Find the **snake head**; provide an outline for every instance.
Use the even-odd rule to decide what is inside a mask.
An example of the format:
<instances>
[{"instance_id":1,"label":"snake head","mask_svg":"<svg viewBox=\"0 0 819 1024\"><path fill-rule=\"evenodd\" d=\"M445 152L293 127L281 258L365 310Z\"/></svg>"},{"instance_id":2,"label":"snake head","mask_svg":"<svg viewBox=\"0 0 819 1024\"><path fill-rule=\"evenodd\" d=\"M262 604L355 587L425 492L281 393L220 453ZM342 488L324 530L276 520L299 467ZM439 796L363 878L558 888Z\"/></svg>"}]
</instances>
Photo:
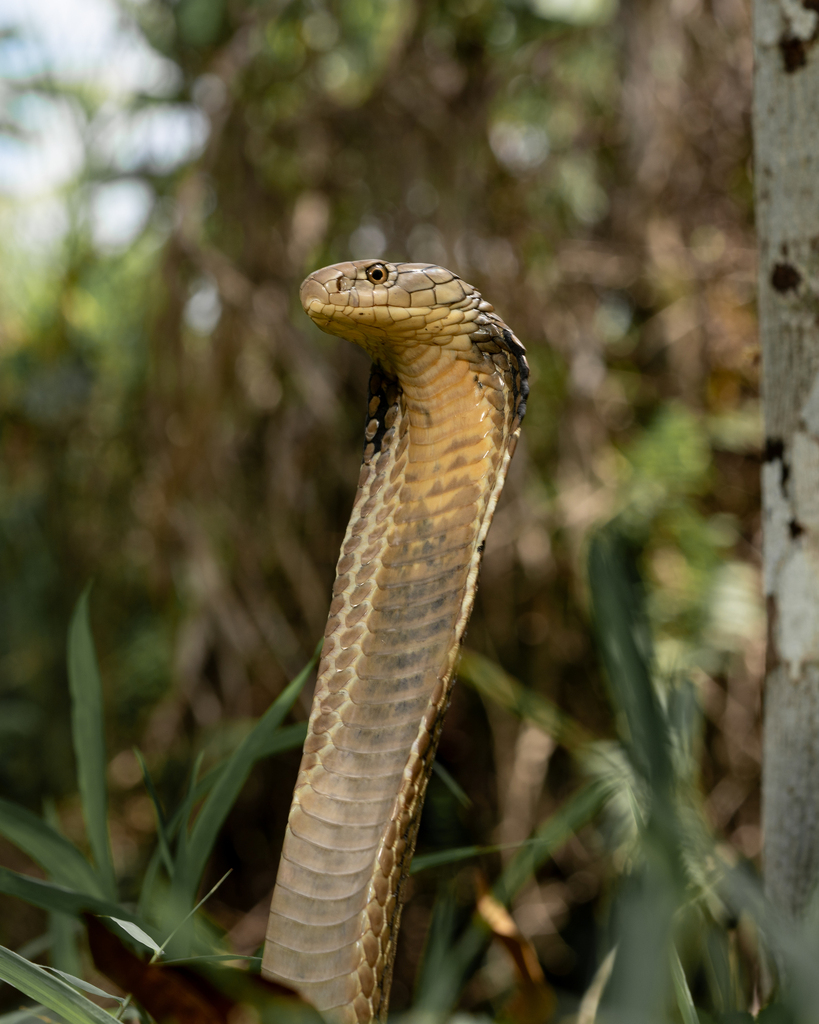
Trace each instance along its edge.
<instances>
[{"instance_id":1,"label":"snake head","mask_svg":"<svg viewBox=\"0 0 819 1024\"><path fill-rule=\"evenodd\" d=\"M477 321L481 313L492 309L475 289L450 271L436 265L419 263L389 263L375 258L331 265L316 271L306 278L300 289L300 297L304 310L323 331L346 338L364 347L373 359L389 367L403 350L423 343L462 349L470 347L469 335L478 329Z\"/></svg>"}]
</instances>

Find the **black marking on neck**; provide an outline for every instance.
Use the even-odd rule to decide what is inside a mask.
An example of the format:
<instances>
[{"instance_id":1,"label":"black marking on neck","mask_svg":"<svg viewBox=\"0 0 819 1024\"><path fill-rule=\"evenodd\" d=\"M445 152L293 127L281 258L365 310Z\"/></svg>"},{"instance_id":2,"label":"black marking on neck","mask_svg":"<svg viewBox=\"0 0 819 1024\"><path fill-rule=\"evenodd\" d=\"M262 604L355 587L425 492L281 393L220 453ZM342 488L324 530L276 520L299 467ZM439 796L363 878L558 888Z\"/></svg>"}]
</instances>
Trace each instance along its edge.
<instances>
[{"instance_id":1,"label":"black marking on neck","mask_svg":"<svg viewBox=\"0 0 819 1024\"><path fill-rule=\"evenodd\" d=\"M520 381L518 386L517 375L513 375L513 385L515 396L518 401L517 415L521 421L525 414L527 401L529 393L529 369L524 347L508 328L503 326L502 330L503 340L507 351L515 362Z\"/></svg>"},{"instance_id":2,"label":"black marking on neck","mask_svg":"<svg viewBox=\"0 0 819 1024\"><path fill-rule=\"evenodd\" d=\"M388 428L386 422L387 415L391 407L396 403L400 390L395 381L388 378L377 364L373 364L370 373L368 393L368 408L365 420L365 432L371 420L376 419L377 427L373 436L369 440L365 433L364 448L365 455L364 460L368 462L381 451L384 436ZM370 404L374 398L378 398L378 404L374 411L370 413Z\"/></svg>"}]
</instances>

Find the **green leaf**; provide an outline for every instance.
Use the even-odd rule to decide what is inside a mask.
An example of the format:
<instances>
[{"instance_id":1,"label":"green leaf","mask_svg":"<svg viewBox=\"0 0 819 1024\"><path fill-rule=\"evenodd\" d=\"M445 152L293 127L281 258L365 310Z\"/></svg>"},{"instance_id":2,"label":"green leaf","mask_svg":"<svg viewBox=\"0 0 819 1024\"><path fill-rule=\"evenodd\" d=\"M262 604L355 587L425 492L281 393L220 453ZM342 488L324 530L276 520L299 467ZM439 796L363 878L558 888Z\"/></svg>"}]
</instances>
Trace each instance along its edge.
<instances>
[{"instance_id":1,"label":"green leaf","mask_svg":"<svg viewBox=\"0 0 819 1024\"><path fill-rule=\"evenodd\" d=\"M613 702L625 727L623 739L636 770L648 781L658 802L665 800L671 786L673 776L668 725L651 678L651 638L645 610L643 589L636 566L635 552L614 521L598 532L591 541L588 564L594 622Z\"/></svg>"},{"instance_id":2,"label":"green leaf","mask_svg":"<svg viewBox=\"0 0 819 1024\"><path fill-rule=\"evenodd\" d=\"M53 1017L46 1016L47 1008L40 1004L36 1004L10 1013L0 1015L0 1024L44 1024L44 1022L50 1021L54 1024L60 1024L64 1019L55 1013Z\"/></svg>"},{"instance_id":3,"label":"green leaf","mask_svg":"<svg viewBox=\"0 0 819 1024\"><path fill-rule=\"evenodd\" d=\"M268 709L251 732L227 761L196 818L184 856L177 860L177 874L187 900L191 901L198 887L208 859L222 825L245 783L255 763L269 752L271 744L282 721L291 708L305 684L317 660L318 649L311 660Z\"/></svg>"},{"instance_id":4,"label":"green leaf","mask_svg":"<svg viewBox=\"0 0 819 1024\"><path fill-rule=\"evenodd\" d=\"M158 848L169 877L173 879L174 867L170 847L170 840L166 830L166 824L161 804L146 764L140 751L135 747L134 752L140 766L145 784L154 808L157 827Z\"/></svg>"},{"instance_id":5,"label":"green leaf","mask_svg":"<svg viewBox=\"0 0 819 1024\"><path fill-rule=\"evenodd\" d=\"M111 916L109 919L115 923L133 939L150 949L157 954L161 954L162 949L154 939L135 923L116 917Z\"/></svg>"},{"instance_id":6,"label":"green leaf","mask_svg":"<svg viewBox=\"0 0 819 1024\"><path fill-rule=\"evenodd\" d=\"M307 722L299 722L287 726L281 727L264 742L258 754L257 761L262 759L303 746L307 733ZM230 762L229 758L216 765L203 775L197 784L194 794L194 804L203 798L213 787L224 772ZM172 818L168 826L171 837L175 834L182 819L181 808Z\"/></svg>"},{"instance_id":7,"label":"green leaf","mask_svg":"<svg viewBox=\"0 0 819 1024\"><path fill-rule=\"evenodd\" d=\"M160 948L156 949L155 955L150 962L153 963L157 956L161 955L196 912L216 891L223 883L232 872L233 869L229 869L222 877L208 892L185 916L176 926L168 937L165 939Z\"/></svg>"},{"instance_id":8,"label":"green leaf","mask_svg":"<svg viewBox=\"0 0 819 1024\"><path fill-rule=\"evenodd\" d=\"M295 724L279 728L264 747L260 755L260 759L302 746L307 733L307 722L300 722ZM139 910L141 916L147 916L162 859L161 847L158 845L150 859L145 873L140 893ZM193 795L193 804L205 796L213 787L225 769L227 761L217 765L204 775L196 785ZM169 844L173 839L182 821L187 819L184 807L180 807L172 816L166 827L166 833Z\"/></svg>"},{"instance_id":9,"label":"green leaf","mask_svg":"<svg viewBox=\"0 0 819 1024\"><path fill-rule=\"evenodd\" d=\"M82 995L64 981L51 975L48 971L28 961L4 947L0 946L0 978L6 982L60 1015L72 1024L112 1024L113 1017Z\"/></svg>"},{"instance_id":10,"label":"green leaf","mask_svg":"<svg viewBox=\"0 0 819 1024\"><path fill-rule=\"evenodd\" d=\"M458 669L458 677L473 686L482 696L515 715L535 725L569 750L574 750L589 742L593 737L582 726L553 703L539 694L527 688L489 659L471 650L463 650Z\"/></svg>"},{"instance_id":11,"label":"green leaf","mask_svg":"<svg viewBox=\"0 0 819 1024\"><path fill-rule=\"evenodd\" d=\"M453 909L445 905L436 905L425 957L419 972L419 978L413 1010L419 1019L448 1020L451 1011L457 1002L464 985L480 963L490 940L489 928L479 922L471 922L457 939L453 941L454 932Z\"/></svg>"},{"instance_id":12,"label":"green leaf","mask_svg":"<svg viewBox=\"0 0 819 1024\"><path fill-rule=\"evenodd\" d=\"M144 918L156 916L152 913L155 891L159 876L162 861L160 849L158 845L149 860L144 873L140 890L138 905L139 916Z\"/></svg>"},{"instance_id":13,"label":"green leaf","mask_svg":"<svg viewBox=\"0 0 819 1024\"><path fill-rule=\"evenodd\" d=\"M201 751L196 757L189 781L188 789L180 810L180 826L176 861L174 869L174 877L180 881L180 891L187 888L185 880L187 867L189 833L186 825L191 816L195 802L197 779L204 755ZM195 890L195 885L190 893L191 899Z\"/></svg>"},{"instance_id":14,"label":"green leaf","mask_svg":"<svg viewBox=\"0 0 819 1024\"><path fill-rule=\"evenodd\" d=\"M116 882L108 830L105 738L102 687L89 620L89 585L79 599L70 624L68 642L68 674L72 705L72 735L77 766L78 782L89 841L105 895L110 898L116 898Z\"/></svg>"},{"instance_id":15,"label":"green leaf","mask_svg":"<svg viewBox=\"0 0 819 1024\"><path fill-rule=\"evenodd\" d=\"M121 906L110 901L48 882L26 876L4 868L0 868L0 892L19 898L32 905L48 911L78 916L87 911L98 915L118 917L137 922L140 920Z\"/></svg>"},{"instance_id":16,"label":"green leaf","mask_svg":"<svg viewBox=\"0 0 819 1024\"><path fill-rule=\"evenodd\" d=\"M411 864L410 873L415 874L428 869L478 857L482 855L496 852L509 847L505 846L475 846L455 848L415 856Z\"/></svg>"},{"instance_id":17,"label":"green leaf","mask_svg":"<svg viewBox=\"0 0 819 1024\"><path fill-rule=\"evenodd\" d=\"M443 1004L454 1002L461 985L463 971L459 958L453 956L458 944L459 909L452 884L440 888L435 901L416 980L413 1010L421 1016L425 1010L433 1011L430 1015L431 1020L439 1019L434 1011ZM484 937L482 933L478 953L482 952ZM442 1013L440 1020L446 1019Z\"/></svg>"},{"instance_id":18,"label":"green leaf","mask_svg":"<svg viewBox=\"0 0 819 1024\"><path fill-rule=\"evenodd\" d=\"M466 981L470 977L483 954L490 939L489 928L479 918L473 920L455 941L440 939L440 952L431 939L419 975L419 986L414 1008L415 1013L447 1016L453 1008ZM596 782L584 786L571 797L535 832L509 864L494 887L494 896L507 904L532 877L539 867L579 829L593 818L608 798L612 788ZM450 925L446 924L448 911L442 907L439 928L446 932ZM431 964L427 962L427 956L432 958Z\"/></svg>"},{"instance_id":19,"label":"green leaf","mask_svg":"<svg viewBox=\"0 0 819 1024\"><path fill-rule=\"evenodd\" d=\"M414 874L427 869L478 857L532 845L538 846L538 840L530 839L519 842L481 846L473 846L454 848L414 856L409 873Z\"/></svg>"},{"instance_id":20,"label":"green leaf","mask_svg":"<svg viewBox=\"0 0 819 1024\"><path fill-rule=\"evenodd\" d=\"M103 892L94 870L79 850L54 828L26 809L0 798L0 834L19 848L44 869L51 878L59 884L96 895L102 896Z\"/></svg>"},{"instance_id":21,"label":"green leaf","mask_svg":"<svg viewBox=\"0 0 819 1024\"><path fill-rule=\"evenodd\" d=\"M183 958L163 960L161 965L166 966L188 964L217 964L225 962L234 962L238 960L247 961L258 964L262 964L262 957L257 956L243 955L242 954L218 954L195 956Z\"/></svg>"},{"instance_id":22,"label":"green leaf","mask_svg":"<svg viewBox=\"0 0 819 1024\"><path fill-rule=\"evenodd\" d=\"M73 975L81 972L81 963L77 944L78 932L77 922L68 915L53 912L49 914L50 954L51 968L63 971Z\"/></svg>"},{"instance_id":23,"label":"green leaf","mask_svg":"<svg viewBox=\"0 0 819 1024\"><path fill-rule=\"evenodd\" d=\"M683 1024L699 1024L699 1020L683 967L676 949L672 947L671 952L671 966L673 983L677 1005Z\"/></svg>"},{"instance_id":24,"label":"green leaf","mask_svg":"<svg viewBox=\"0 0 819 1024\"><path fill-rule=\"evenodd\" d=\"M184 866L187 855L188 832L186 827L180 829L181 825L188 820L192 812L200 787L196 784L204 753L200 752L195 759L184 800L171 821L166 834L170 840L179 832L176 854L176 858L168 872L171 879L182 878L178 871L179 865ZM147 866L141 889L139 907L141 913L147 916L148 910L157 880L162 859L162 847L159 843ZM182 887L177 886L173 894L177 912L184 914L187 910L191 901L181 898ZM161 909L168 911L167 905Z\"/></svg>"},{"instance_id":25,"label":"green leaf","mask_svg":"<svg viewBox=\"0 0 819 1024\"><path fill-rule=\"evenodd\" d=\"M116 996L70 973L51 967L44 967L44 969L59 976L73 987L85 992L123 1004L126 997Z\"/></svg>"},{"instance_id":26,"label":"green leaf","mask_svg":"<svg viewBox=\"0 0 819 1024\"><path fill-rule=\"evenodd\" d=\"M663 855L658 856L645 842L643 849L649 849L648 856L621 879L614 896L611 917L615 924L617 954L605 993L605 1007L612 1020L653 1023L666 1017L664 1010L670 1000L673 984L668 954L672 941L672 931L674 916L680 906L682 893L679 879L674 877Z\"/></svg>"},{"instance_id":27,"label":"green leaf","mask_svg":"<svg viewBox=\"0 0 819 1024\"><path fill-rule=\"evenodd\" d=\"M275 732L267 737L263 736L259 737L260 746L258 758L262 759L303 746L307 733L308 723L304 721L281 727ZM315 659L302 671L308 674L315 665ZM203 779L203 783L208 777L207 774Z\"/></svg>"},{"instance_id":28,"label":"green leaf","mask_svg":"<svg viewBox=\"0 0 819 1024\"><path fill-rule=\"evenodd\" d=\"M433 761L433 770L449 790L461 806L468 810L472 806L472 801L448 770L439 761Z\"/></svg>"},{"instance_id":29,"label":"green leaf","mask_svg":"<svg viewBox=\"0 0 819 1024\"><path fill-rule=\"evenodd\" d=\"M599 1020L598 1011L602 998L610 979L617 956L618 948L616 945L610 949L597 968L591 982L586 989L579 1004L577 1018L580 1021L595 1022Z\"/></svg>"},{"instance_id":30,"label":"green leaf","mask_svg":"<svg viewBox=\"0 0 819 1024\"><path fill-rule=\"evenodd\" d=\"M50 959L50 967L75 975L81 974L82 969L77 941L79 928L77 922L69 916L61 913L49 913ZM60 824L56 806L51 798L44 801L44 823L62 839L59 829ZM85 862L88 872L92 875L94 887L92 891L97 894L99 887L90 865ZM19 948L20 955L25 955Z\"/></svg>"}]
</instances>

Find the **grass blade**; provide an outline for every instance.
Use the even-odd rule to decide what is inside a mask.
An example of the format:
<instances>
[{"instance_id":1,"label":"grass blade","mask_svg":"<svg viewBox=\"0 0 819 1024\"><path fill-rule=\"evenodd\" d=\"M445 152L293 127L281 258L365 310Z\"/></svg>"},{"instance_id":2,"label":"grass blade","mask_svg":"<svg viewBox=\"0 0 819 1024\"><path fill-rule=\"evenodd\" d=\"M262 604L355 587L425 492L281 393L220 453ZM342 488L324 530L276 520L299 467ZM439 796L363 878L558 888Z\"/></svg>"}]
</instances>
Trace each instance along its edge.
<instances>
[{"instance_id":1,"label":"grass blade","mask_svg":"<svg viewBox=\"0 0 819 1024\"><path fill-rule=\"evenodd\" d=\"M61 979L53 976L43 968L33 964L10 950L0 946L0 978L17 989L60 1015L71 1024L112 1024L112 1016L92 1002Z\"/></svg>"},{"instance_id":2,"label":"grass blade","mask_svg":"<svg viewBox=\"0 0 819 1024\"><path fill-rule=\"evenodd\" d=\"M457 940L446 948L442 939L428 946L429 961L425 958L419 973L419 982L413 1009L421 1020L428 1018L434 1021L447 1021L467 980L474 972L485 952L491 938L491 933L485 924L473 922L465 929Z\"/></svg>"},{"instance_id":3,"label":"grass blade","mask_svg":"<svg viewBox=\"0 0 819 1024\"><path fill-rule=\"evenodd\" d=\"M626 539L619 532L615 523L599 531L592 540L588 564L594 622L614 706L624 717L627 734L623 738L635 767L650 783L656 796L662 799L671 786L673 773L668 725L651 678L651 640L644 605L644 594L634 555Z\"/></svg>"},{"instance_id":4,"label":"grass blade","mask_svg":"<svg viewBox=\"0 0 819 1024\"><path fill-rule=\"evenodd\" d=\"M177 869L184 868L187 856L188 836L187 827L179 827L189 820L202 784L197 785L197 779L204 755L201 751L196 757L191 773L185 798L173 818L167 831L168 837L172 839L179 832L176 850L176 857L169 872L169 878L178 880L183 877ZM147 916L159 875L159 870L162 859L162 845L158 845L148 864L141 889L139 905L140 913ZM183 886L177 886L173 891L173 907L165 903L162 907L162 917L165 918L170 910L172 916L186 913L193 899L187 899L187 890L183 891ZM153 917L158 917L154 912Z\"/></svg>"},{"instance_id":5,"label":"grass blade","mask_svg":"<svg viewBox=\"0 0 819 1024\"><path fill-rule=\"evenodd\" d=\"M106 762L102 686L89 619L89 585L80 597L70 623L68 642L68 673L72 707L72 730L79 788L88 838L105 895L109 898L116 898L116 883L108 831L107 806Z\"/></svg>"},{"instance_id":6,"label":"grass blade","mask_svg":"<svg viewBox=\"0 0 819 1024\"><path fill-rule=\"evenodd\" d=\"M433 772L438 775L441 780L462 807L468 810L472 807L472 801L449 771L437 760L433 762Z\"/></svg>"},{"instance_id":7,"label":"grass blade","mask_svg":"<svg viewBox=\"0 0 819 1024\"><path fill-rule=\"evenodd\" d=\"M519 851L506 867L494 888L494 895L506 905L533 876L537 871L571 836L595 817L611 795L611 787L597 781L583 786L562 804L558 810L537 829L534 835Z\"/></svg>"},{"instance_id":8,"label":"grass blade","mask_svg":"<svg viewBox=\"0 0 819 1024\"><path fill-rule=\"evenodd\" d=\"M683 1024L699 1024L699 1019L681 962L676 949L672 947L671 952L671 965L673 984L677 1005Z\"/></svg>"},{"instance_id":9,"label":"grass blade","mask_svg":"<svg viewBox=\"0 0 819 1024\"><path fill-rule=\"evenodd\" d=\"M152 907L155 895L155 888L158 881L162 859L158 845L149 859L141 884L138 903L138 915L143 918L153 918Z\"/></svg>"},{"instance_id":10,"label":"grass blade","mask_svg":"<svg viewBox=\"0 0 819 1024\"><path fill-rule=\"evenodd\" d=\"M181 863L177 858L177 873L188 901L193 899L219 831L257 760L265 755L282 721L299 695L317 660L318 650L311 660L268 709L251 732L227 761L196 819Z\"/></svg>"},{"instance_id":11,"label":"grass blade","mask_svg":"<svg viewBox=\"0 0 819 1024\"><path fill-rule=\"evenodd\" d=\"M80 851L53 827L26 809L0 798L0 835L11 842L42 867L56 883L102 897L103 891L96 873Z\"/></svg>"},{"instance_id":12,"label":"grass blade","mask_svg":"<svg viewBox=\"0 0 819 1024\"><path fill-rule=\"evenodd\" d=\"M451 987L448 983L452 967L447 961L451 956L457 937L459 925L459 909L451 885L440 890L434 904L432 915L425 942L425 946L416 978L413 1009L417 1011L441 1004L440 992Z\"/></svg>"},{"instance_id":13,"label":"grass blade","mask_svg":"<svg viewBox=\"0 0 819 1024\"><path fill-rule=\"evenodd\" d=\"M170 841L166 831L166 823L160 800L141 752L135 747L134 752L142 772L144 782L153 805L157 827L158 848L169 877L173 879L174 866L170 848Z\"/></svg>"},{"instance_id":14,"label":"grass blade","mask_svg":"<svg viewBox=\"0 0 819 1024\"><path fill-rule=\"evenodd\" d=\"M602 961L581 1000L578 1009L576 1024L595 1024L600 1003L606 987L611 976L618 948L614 946Z\"/></svg>"},{"instance_id":15,"label":"grass blade","mask_svg":"<svg viewBox=\"0 0 819 1024\"><path fill-rule=\"evenodd\" d=\"M81 975L82 969L77 941L78 926L76 921L67 915L59 913L49 913L50 967L74 975ZM63 838L59 832L60 822L54 802L50 797L44 803L44 823L61 839ZM91 867L83 860L94 881L94 895L99 888ZM19 950L20 955L26 955Z\"/></svg>"},{"instance_id":16,"label":"grass blade","mask_svg":"<svg viewBox=\"0 0 819 1024\"><path fill-rule=\"evenodd\" d=\"M530 839L517 842L482 846L457 847L414 856L409 873L414 874L428 869L496 853L528 846L539 847L539 841L535 839Z\"/></svg>"},{"instance_id":17,"label":"grass blade","mask_svg":"<svg viewBox=\"0 0 819 1024\"><path fill-rule=\"evenodd\" d=\"M259 759L297 748L303 745L307 730L307 722L301 722L280 728L263 746ZM151 857L147 866L140 893L139 910L141 916L147 916L162 858L161 849L158 845ZM193 805L207 795L225 770L226 761L211 768L197 783L193 792ZM185 806L180 807L171 817L166 827L166 836L169 844L173 841L183 820L187 820L190 812L185 812Z\"/></svg>"},{"instance_id":18,"label":"grass blade","mask_svg":"<svg viewBox=\"0 0 819 1024\"><path fill-rule=\"evenodd\" d=\"M165 948L170 945L173 940L199 908L212 896L230 875L233 869L229 869L220 879L208 892L188 913L177 925L170 934L164 941L161 947L155 948L155 954L151 959L150 963L155 962L156 958L163 953Z\"/></svg>"},{"instance_id":19,"label":"grass blade","mask_svg":"<svg viewBox=\"0 0 819 1024\"><path fill-rule=\"evenodd\" d=\"M307 722L299 722L286 726L281 727L274 733L266 738L260 737L259 759L268 757L303 746L307 733ZM203 780L209 777L206 775Z\"/></svg>"},{"instance_id":20,"label":"grass blade","mask_svg":"<svg viewBox=\"0 0 819 1024\"><path fill-rule=\"evenodd\" d=\"M673 986L668 954L672 941L673 917L679 905L678 881L670 871L661 851L660 856L650 856L621 880L612 902L611 915L617 946L617 955L606 990L605 1007L612 1020L640 1024L647 1024L667 1018L664 1009L669 1003Z\"/></svg>"},{"instance_id":21,"label":"grass blade","mask_svg":"<svg viewBox=\"0 0 819 1024\"><path fill-rule=\"evenodd\" d=\"M503 844L492 846L474 846L454 848L415 856L410 867L410 873L415 874L428 869L455 863L504 850L520 844Z\"/></svg>"},{"instance_id":22,"label":"grass blade","mask_svg":"<svg viewBox=\"0 0 819 1024\"><path fill-rule=\"evenodd\" d=\"M307 733L307 722L299 722L288 726L281 727L266 739L262 738L261 748L258 753L257 760L265 758L303 746ZM207 771L199 781L194 792L194 804L208 794L226 769L230 759L226 759ZM181 807L172 817L168 825L169 838L173 838L183 818Z\"/></svg>"},{"instance_id":23,"label":"grass blade","mask_svg":"<svg viewBox=\"0 0 819 1024\"><path fill-rule=\"evenodd\" d=\"M458 677L473 686L481 695L499 706L538 727L569 750L574 750L592 740L591 734L581 725L552 702L527 688L489 659L471 650L464 650L458 668Z\"/></svg>"},{"instance_id":24,"label":"grass blade","mask_svg":"<svg viewBox=\"0 0 819 1024\"><path fill-rule=\"evenodd\" d=\"M263 957L257 956L245 955L233 953L234 954L213 954L174 959L163 960L161 965L166 966L190 964L207 964L234 963L237 961L245 961L252 963L261 965Z\"/></svg>"},{"instance_id":25,"label":"grass blade","mask_svg":"<svg viewBox=\"0 0 819 1024\"><path fill-rule=\"evenodd\" d=\"M540 826L509 864L493 888L493 895L506 905L557 849L597 814L610 795L611 787L595 782L583 786ZM492 936L488 927L477 915L455 941L438 953L430 943L428 953L435 956L430 966L425 959L420 969L418 991L414 1009L419 1014L441 1015L444 1020L454 1006L464 985L482 956ZM446 914L443 908L439 927L445 931Z\"/></svg>"},{"instance_id":26,"label":"grass blade","mask_svg":"<svg viewBox=\"0 0 819 1024\"><path fill-rule=\"evenodd\" d=\"M87 911L94 914L123 918L139 923L139 919L121 906L108 900L23 875L5 868L0 868L0 892L21 899L29 904L48 911L78 916Z\"/></svg>"},{"instance_id":27,"label":"grass blade","mask_svg":"<svg viewBox=\"0 0 819 1024\"><path fill-rule=\"evenodd\" d=\"M126 997L116 996L98 987L71 973L56 969L52 967L43 968L53 974L57 975L73 987L93 995L103 998L113 1000L120 1004L125 1003Z\"/></svg>"},{"instance_id":28,"label":"grass blade","mask_svg":"<svg viewBox=\"0 0 819 1024\"><path fill-rule=\"evenodd\" d=\"M71 974L80 974L82 967L77 943L78 929L76 921L66 914L53 912L49 914L50 962L51 968Z\"/></svg>"},{"instance_id":29,"label":"grass blade","mask_svg":"<svg viewBox=\"0 0 819 1024\"><path fill-rule=\"evenodd\" d=\"M57 1024L63 1020L56 1015L52 1018L45 1015L46 1008L40 1004L34 1005L20 1010L5 1014L0 1015L0 1024L45 1024Z\"/></svg>"},{"instance_id":30,"label":"grass blade","mask_svg":"<svg viewBox=\"0 0 819 1024\"><path fill-rule=\"evenodd\" d=\"M162 949L156 941L141 928L132 922L116 917L110 917L111 920L131 938L142 945L150 949L156 954L161 954Z\"/></svg>"},{"instance_id":31,"label":"grass blade","mask_svg":"<svg viewBox=\"0 0 819 1024\"><path fill-rule=\"evenodd\" d=\"M181 806L179 821L180 825L174 876L181 880L181 887L186 888L185 881L187 868L188 848L189 835L187 825L192 813L195 804L197 780L204 754L200 752L197 756L191 774L188 789L186 796Z\"/></svg>"}]
</instances>

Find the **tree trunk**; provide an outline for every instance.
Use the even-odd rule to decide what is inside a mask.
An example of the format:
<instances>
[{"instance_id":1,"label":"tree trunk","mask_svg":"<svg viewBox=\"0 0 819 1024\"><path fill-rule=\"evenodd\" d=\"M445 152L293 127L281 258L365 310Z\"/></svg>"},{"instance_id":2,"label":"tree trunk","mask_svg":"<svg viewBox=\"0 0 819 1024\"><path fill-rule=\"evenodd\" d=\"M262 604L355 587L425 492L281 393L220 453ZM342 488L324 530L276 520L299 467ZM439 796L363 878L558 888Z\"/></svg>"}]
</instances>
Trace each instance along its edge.
<instances>
[{"instance_id":1,"label":"tree trunk","mask_svg":"<svg viewBox=\"0 0 819 1024\"><path fill-rule=\"evenodd\" d=\"M754 108L755 182L759 244L759 308L763 366L763 392L766 444L763 470L764 574L768 613L768 643L764 738L763 801L765 884L770 897L786 914L801 915L819 874L819 44L819 16L811 0L754 0L755 82Z\"/></svg>"}]
</instances>

